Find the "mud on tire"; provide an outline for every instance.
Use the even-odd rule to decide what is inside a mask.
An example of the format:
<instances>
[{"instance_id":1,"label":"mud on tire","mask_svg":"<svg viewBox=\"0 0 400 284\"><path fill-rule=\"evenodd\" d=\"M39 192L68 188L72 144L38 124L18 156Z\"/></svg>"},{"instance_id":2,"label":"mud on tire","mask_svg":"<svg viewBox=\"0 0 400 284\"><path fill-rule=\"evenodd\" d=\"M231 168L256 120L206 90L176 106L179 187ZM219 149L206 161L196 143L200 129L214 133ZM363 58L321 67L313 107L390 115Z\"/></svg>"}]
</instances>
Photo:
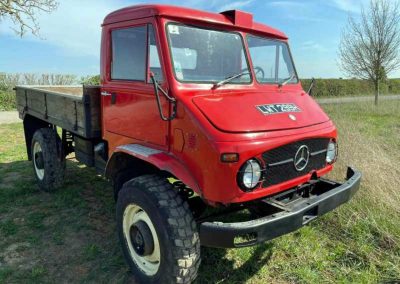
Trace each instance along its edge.
<instances>
[{"instance_id":1,"label":"mud on tire","mask_svg":"<svg viewBox=\"0 0 400 284\"><path fill-rule=\"evenodd\" d=\"M133 179L125 183L119 193L117 204L116 213L118 232L124 255L127 262L135 278L141 283L192 283L196 277L198 268L200 264L200 242L195 221L193 219L192 214L186 201L184 201L178 193L166 179L156 175L145 175ZM131 206L136 206L144 211L151 221L156 233L157 241L159 244L159 267L152 273L146 273L142 264L138 264L136 251L129 247L129 242L137 244L132 236L127 234L126 223L130 216L126 213ZM131 228L135 226L133 223Z\"/></svg>"},{"instance_id":2,"label":"mud on tire","mask_svg":"<svg viewBox=\"0 0 400 284\"><path fill-rule=\"evenodd\" d=\"M33 169L40 189L47 192L52 192L63 185L65 169L65 159L60 159L59 150L59 146L60 140L55 130L48 128L41 128L34 133L32 140L31 148Z\"/></svg>"}]
</instances>

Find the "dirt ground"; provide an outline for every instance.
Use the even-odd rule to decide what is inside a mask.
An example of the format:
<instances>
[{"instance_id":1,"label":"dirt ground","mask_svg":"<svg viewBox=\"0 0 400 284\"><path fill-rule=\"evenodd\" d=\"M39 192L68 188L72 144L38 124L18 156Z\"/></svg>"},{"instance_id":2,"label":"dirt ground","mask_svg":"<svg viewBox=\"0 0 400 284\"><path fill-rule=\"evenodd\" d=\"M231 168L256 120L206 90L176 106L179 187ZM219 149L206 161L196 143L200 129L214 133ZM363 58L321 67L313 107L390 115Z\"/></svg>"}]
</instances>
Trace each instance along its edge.
<instances>
[{"instance_id":1,"label":"dirt ground","mask_svg":"<svg viewBox=\"0 0 400 284\"><path fill-rule=\"evenodd\" d=\"M0 111L0 124L6 124L19 122L21 121L18 116L18 112L16 111Z\"/></svg>"}]
</instances>

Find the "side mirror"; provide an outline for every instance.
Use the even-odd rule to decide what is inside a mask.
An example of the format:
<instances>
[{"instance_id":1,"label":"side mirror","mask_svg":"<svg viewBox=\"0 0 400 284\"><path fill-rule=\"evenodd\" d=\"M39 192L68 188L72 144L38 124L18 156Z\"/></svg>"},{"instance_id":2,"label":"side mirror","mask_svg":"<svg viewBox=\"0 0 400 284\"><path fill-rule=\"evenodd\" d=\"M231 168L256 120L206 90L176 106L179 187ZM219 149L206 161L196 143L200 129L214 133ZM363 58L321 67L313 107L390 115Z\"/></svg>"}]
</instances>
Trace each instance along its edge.
<instances>
[{"instance_id":1,"label":"side mirror","mask_svg":"<svg viewBox=\"0 0 400 284\"><path fill-rule=\"evenodd\" d=\"M310 86L307 92L311 97L312 95L312 91L314 87L315 83L315 78L312 78Z\"/></svg>"}]
</instances>

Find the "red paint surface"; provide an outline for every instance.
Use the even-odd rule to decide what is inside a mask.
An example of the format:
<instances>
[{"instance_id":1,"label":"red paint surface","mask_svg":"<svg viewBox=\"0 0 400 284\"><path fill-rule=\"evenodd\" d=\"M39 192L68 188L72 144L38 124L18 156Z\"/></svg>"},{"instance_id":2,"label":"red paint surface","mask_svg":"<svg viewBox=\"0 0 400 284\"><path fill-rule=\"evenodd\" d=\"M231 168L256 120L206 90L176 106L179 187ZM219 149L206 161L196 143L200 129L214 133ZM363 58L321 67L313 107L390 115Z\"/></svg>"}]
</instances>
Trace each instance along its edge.
<instances>
[{"instance_id":1,"label":"red paint surface","mask_svg":"<svg viewBox=\"0 0 400 284\"><path fill-rule=\"evenodd\" d=\"M249 85L236 85L228 84L212 91L212 84L179 83L173 74L165 28L165 24L171 21L205 27L239 32L243 37L248 33L276 38L284 41L288 38L280 31L252 21L248 14L234 13L237 19L232 19L232 14L224 15L171 6L151 5L129 7L112 13L104 19L101 58L101 71L102 91L106 91L117 95L116 103L112 106L110 97L102 97L103 131L103 138L108 141L110 157L119 145L136 143L164 151L164 153L142 158L154 164L161 169L169 171L186 183L211 203L227 203L248 201L270 195L293 187L308 181L311 174L266 188L258 188L250 193L243 192L236 183L236 175L241 165L247 160L254 157L260 158L262 153L270 149L299 140L316 137L337 138L336 128L316 102L303 91L300 83L286 85L279 89L277 85L258 84L255 80ZM140 25L149 23L154 25L165 81L162 86L178 101L177 118L169 122L162 121L158 114L153 87L150 83L114 81L110 79L110 33L112 29ZM265 115L256 109L256 105L269 104L274 103L295 103L303 112L295 113L296 121L289 119L288 113ZM220 153L232 153L239 152L239 162L230 164L220 162ZM319 177L333 169L330 164L318 172ZM164 111L168 114L168 104L164 99L163 104ZM175 129L179 129L179 137L174 136Z\"/></svg>"}]
</instances>

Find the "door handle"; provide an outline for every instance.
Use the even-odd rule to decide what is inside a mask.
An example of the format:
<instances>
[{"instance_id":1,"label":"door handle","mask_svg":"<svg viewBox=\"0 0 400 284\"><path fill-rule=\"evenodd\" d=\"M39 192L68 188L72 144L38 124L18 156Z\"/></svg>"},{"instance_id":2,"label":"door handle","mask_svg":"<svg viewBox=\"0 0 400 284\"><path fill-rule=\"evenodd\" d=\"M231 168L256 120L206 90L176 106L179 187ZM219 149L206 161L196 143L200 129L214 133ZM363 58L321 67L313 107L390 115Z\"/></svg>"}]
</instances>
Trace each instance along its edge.
<instances>
[{"instance_id":1,"label":"door handle","mask_svg":"<svg viewBox=\"0 0 400 284\"><path fill-rule=\"evenodd\" d=\"M117 97L116 93L111 93L111 104L115 104L116 102L116 95Z\"/></svg>"},{"instance_id":2,"label":"door handle","mask_svg":"<svg viewBox=\"0 0 400 284\"><path fill-rule=\"evenodd\" d=\"M111 104L115 104L116 102L116 93L110 93L106 91L102 91L101 94L101 96L106 97L112 96L111 97Z\"/></svg>"}]
</instances>

